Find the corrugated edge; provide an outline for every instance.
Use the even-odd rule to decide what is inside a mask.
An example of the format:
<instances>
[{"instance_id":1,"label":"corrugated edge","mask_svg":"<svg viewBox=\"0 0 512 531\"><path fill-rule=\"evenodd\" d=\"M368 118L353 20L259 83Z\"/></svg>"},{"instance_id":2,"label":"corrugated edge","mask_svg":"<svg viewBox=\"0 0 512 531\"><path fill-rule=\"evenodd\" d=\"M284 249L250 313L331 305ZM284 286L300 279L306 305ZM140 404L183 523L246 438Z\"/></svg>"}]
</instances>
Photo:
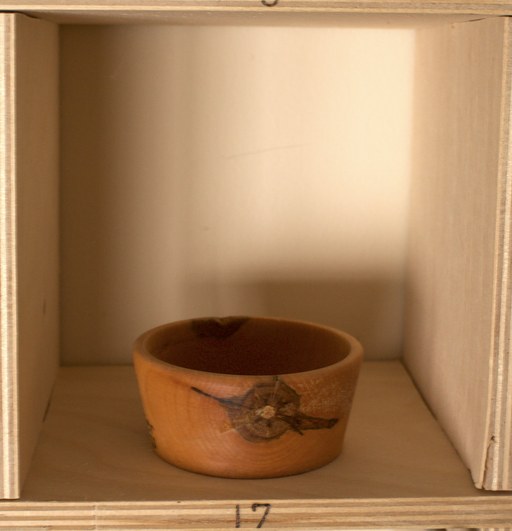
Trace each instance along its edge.
<instances>
[{"instance_id":1,"label":"corrugated edge","mask_svg":"<svg viewBox=\"0 0 512 531\"><path fill-rule=\"evenodd\" d=\"M0 170L0 394L1 400L0 423L1 480L0 489L0 498L15 498L19 496L18 457L18 424L17 405L18 395L17 368L17 309L16 290L17 280L16 235L15 128L15 29L16 15L4 14L0 16L0 37L1 41L0 54Z\"/></svg>"},{"instance_id":2,"label":"corrugated edge","mask_svg":"<svg viewBox=\"0 0 512 531\"><path fill-rule=\"evenodd\" d=\"M503 76L499 165L498 188L497 223L496 229L494 303L491 354L489 369L489 382L486 445L484 449L483 464L476 486L491 490L512 490L511 478L512 406L512 339L511 335L512 321L512 147L511 143L512 105L512 43L511 18L505 20L504 35Z\"/></svg>"}]
</instances>

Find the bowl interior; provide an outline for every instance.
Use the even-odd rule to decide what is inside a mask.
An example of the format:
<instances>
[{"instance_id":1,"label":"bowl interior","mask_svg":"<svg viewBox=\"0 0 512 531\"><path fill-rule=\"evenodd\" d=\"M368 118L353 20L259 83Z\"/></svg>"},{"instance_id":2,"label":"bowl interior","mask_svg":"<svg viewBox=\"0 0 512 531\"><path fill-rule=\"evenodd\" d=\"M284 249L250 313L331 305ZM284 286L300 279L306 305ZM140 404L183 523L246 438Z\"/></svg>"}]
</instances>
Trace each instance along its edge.
<instances>
[{"instance_id":1,"label":"bowl interior","mask_svg":"<svg viewBox=\"0 0 512 531\"><path fill-rule=\"evenodd\" d=\"M278 375L309 371L332 365L346 358L351 350L351 344L343 334L334 330L307 323L260 318L230 317L221 319L209 318L178 322L163 326L147 334L142 346L147 353L166 363L185 368L214 373L241 375Z\"/></svg>"}]
</instances>

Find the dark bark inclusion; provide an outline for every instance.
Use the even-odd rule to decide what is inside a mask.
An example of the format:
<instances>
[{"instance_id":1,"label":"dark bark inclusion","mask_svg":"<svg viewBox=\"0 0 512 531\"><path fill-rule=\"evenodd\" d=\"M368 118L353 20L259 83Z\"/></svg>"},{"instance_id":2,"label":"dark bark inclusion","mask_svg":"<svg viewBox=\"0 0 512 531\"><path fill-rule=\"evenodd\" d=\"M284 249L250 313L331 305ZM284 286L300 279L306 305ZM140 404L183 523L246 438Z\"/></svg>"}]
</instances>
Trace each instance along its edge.
<instances>
[{"instance_id":1,"label":"dark bark inclusion","mask_svg":"<svg viewBox=\"0 0 512 531\"><path fill-rule=\"evenodd\" d=\"M247 317L224 317L222 318L205 318L192 320L191 325L193 332L199 337L215 337L221 339L227 338L235 333L243 324L250 319Z\"/></svg>"},{"instance_id":2,"label":"dark bark inclusion","mask_svg":"<svg viewBox=\"0 0 512 531\"><path fill-rule=\"evenodd\" d=\"M154 428L150 422L146 419L146 423L149 434L153 448L154 449L158 448L157 447L157 446L154 434Z\"/></svg>"},{"instance_id":3,"label":"dark bark inclusion","mask_svg":"<svg viewBox=\"0 0 512 531\"><path fill-rule=\"evenodd\" d=\"M291 387L277 377L274 377L273 381L255 385L243 395L226 398L214 396L195 387L191 390L216 401L225 408L233 426L245 439L251 442L262 442L278 438L286 432L290 430L300 435L306 430L319 429L330 429L338 422L338 418L327 419L306 415L300 411L300 395Z\"/></svg>"},{"instance_id":4,"label":"dark bark inclusion","mask_svg":"<svg viewBox=\"0 0 512 531\"><path fill-rule=\"evenodd\" d=\"M337 418L327 419L309 416L300 411L300 395L291 387L276 376L272 381L255 385L243 395L225 398L214 396L195 387L191 390L216 401L226 409L233 427L247 440L253 442L261 442L278 438L286 432L290 430L302 436L305 430L320 429L330 429L338 422ZM229 337L239 330L249 319L248 317L226 317L222 318L207 318L192 320L192 329L197 337L212 337L223 339Z\"/></svg>"}]
</instances>

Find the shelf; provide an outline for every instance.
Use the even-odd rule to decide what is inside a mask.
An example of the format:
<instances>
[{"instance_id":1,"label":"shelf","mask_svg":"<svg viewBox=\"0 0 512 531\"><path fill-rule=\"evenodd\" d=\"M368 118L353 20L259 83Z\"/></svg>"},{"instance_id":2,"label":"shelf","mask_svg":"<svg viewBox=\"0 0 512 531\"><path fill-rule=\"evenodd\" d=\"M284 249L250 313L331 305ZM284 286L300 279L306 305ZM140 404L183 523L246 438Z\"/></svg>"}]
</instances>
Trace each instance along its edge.
<instances>
[{"instance_id":1,"label":"shelf","mask_svg":"<svg viewBox=\"0 0 512 531\"><path fill-rule=\"evenodd\" d=\"M62 368L54 392L52 401L30 472L22 494L24 499L71 501L235 499L259 497L262 491L270 498L356 498L475 495L470 475L416 393L399 362L372 362L365 364L342 456L332 464L315 472L276 480L224 480L188 473L168 465L154 454L147 433L132 367L78 367Z\"/></svg>"},{"instance_id":2,"label":"shelf","mask_svg":"<svg viewBox=\"0 0 512 531\"><path fill-rule=\"evenodd\" d=\"M79 0L27 0L24 4L3 2L4 11L27 9L26 14L4 13L0 18L1 146L5 161L0 161L1 331L0 498L0 529L204 529L253 528L303 530L362 528L512 528L512 499L510 474L512 371L510 367L512 181L510 144L512 27L509 15L510 3L383 2L332 0L283 0L271 11L257 0L206 0L195 4L182 0L99 0L86 6ZM343 454L329 466L303 475L272 480L226 480L189 473L166 464L152 452L126 342L151 324L193 316L237 313L305 319L347 329L362 340L368 361L363 371ZM418 391L400 361L391 361L401 351ZM497 492L476 490L474 484Z\"/></svg>"},{"instance_id":3,"label":"shelf","mask_svg":"<svg viewBox=\"0 0 512 531\"><path fill-rule=\"evenodd\" d=\"M204 0L199 3L189 3L178 0L118 0L114 2L107 0L95 0L85 4L80 0L55 0L51 2L44 0L3 0L0 4L1 9L7 11L21 11L61 22L87 22L94 21L130 23L134 21L159 22L167 15L171 13L173 22L189 23L198 19L211 23L211 17L218 14L227 15L243 13L245 20L252 15L267 15L270 11L274 15L294 15L305 13L309 16L328 14L357 14L364 13L365 17L369 15L398 14L412 18L417 14L426 15L506 15L510 13L510 5L507 0L473 3L457 0L449 2L440 0L421 1L417 0L401 1L394 0L386 1L365 0L361 1L341 0L315 0L311 1L281 0L275 4L273 9L259 0ZM208 15L201 19L202 12Z\"/></svg>"},{"instance_id":4,"label":"shelf","mask_svg":"<svg viewBox=\"0 0 512 531\"><path fill-rule=\"evenodd\" d=\"M61 368L39 442L20 502L6 502L0 506L5 512L0 527L13 522L9 518L27 518L23 526L28 529L52 518L74 529L93 518L106 529L121 525L140 529L149 524L152 529L234 527L237 503L248 528L262 516L264 508L251 509L252 503L272 503L266 527L312 529L400 525L432 527L466 526L499 525L512 520L512 497L486 494L474 488L469 473L421 399L400 362L365 362L358 389L343 454L333 463L321 469L297 476L268 480L227 480L190 473L169 465L153 454L140 404L133 370L130 366L78 367Z\"/></svg>"}]
</instances>

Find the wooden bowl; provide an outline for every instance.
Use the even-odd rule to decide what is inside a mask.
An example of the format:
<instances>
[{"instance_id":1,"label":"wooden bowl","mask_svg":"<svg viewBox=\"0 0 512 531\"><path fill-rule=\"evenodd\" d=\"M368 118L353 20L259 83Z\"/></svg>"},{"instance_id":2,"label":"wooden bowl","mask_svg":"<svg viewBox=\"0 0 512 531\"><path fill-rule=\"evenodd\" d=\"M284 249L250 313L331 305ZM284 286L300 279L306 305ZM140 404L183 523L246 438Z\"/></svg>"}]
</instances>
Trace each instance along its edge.
<instances>
[{"instance_id":1,"label":"wooden bowl","mask_svg":"<svg viewBox=\"0 0 512 531\"><path fill-rule=\"evenodd\" d=\"M215 476L238 478L269 478L301 473L324 465L336 458L341 450L362 357L362 348L358 341L344 332L310 323L268 318L227 317L187 320L164 325L146 332L135 342L134 363L146 418L157 454L170 463L187 470Z\"/></svg>"}]
</instances>

